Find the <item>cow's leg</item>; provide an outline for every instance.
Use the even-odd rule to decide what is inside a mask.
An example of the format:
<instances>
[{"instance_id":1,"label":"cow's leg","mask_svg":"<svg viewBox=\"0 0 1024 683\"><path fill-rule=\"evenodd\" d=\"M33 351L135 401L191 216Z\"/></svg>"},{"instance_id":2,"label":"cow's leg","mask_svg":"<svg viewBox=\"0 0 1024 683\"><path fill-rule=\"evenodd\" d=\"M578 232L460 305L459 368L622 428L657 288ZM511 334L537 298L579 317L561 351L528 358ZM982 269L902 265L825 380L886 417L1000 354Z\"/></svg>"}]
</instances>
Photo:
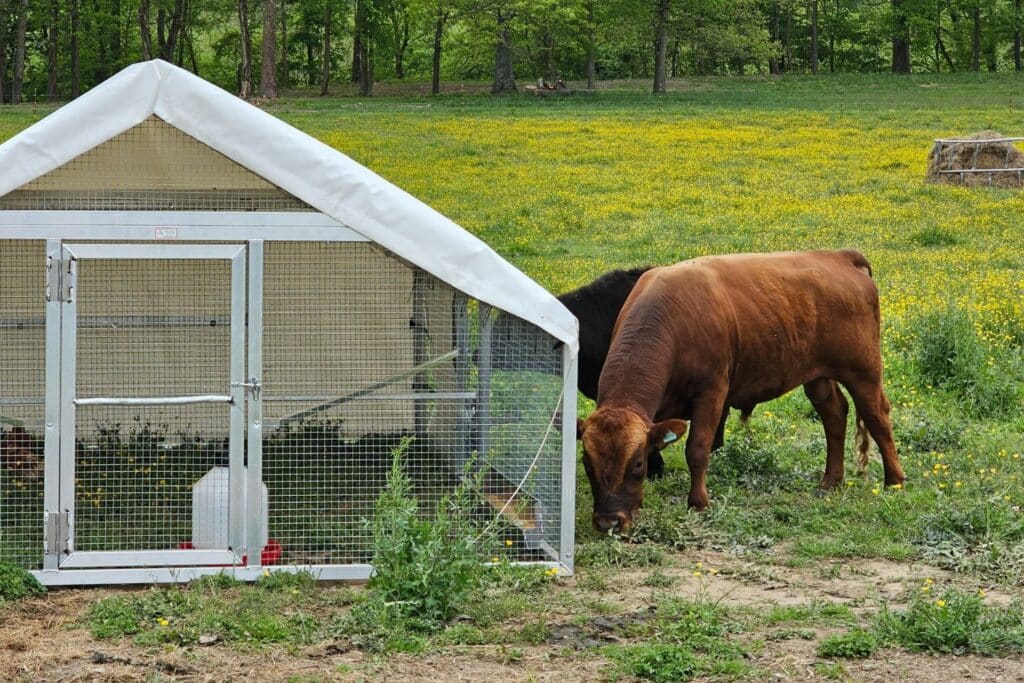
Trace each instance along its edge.
<instances>
[{"instance_id":1,"label":"cow's leg","mask_svg":"<svg viewBox=\"0 0 1024 683\"><path fill-rule=\"evenodd\" d=\"M722 415L717 428L711 448L712 452L719 450L724 444L724 433L729 416L729 410L728 406L725 406L722 411Z\"/></svg>"},{"instance_id":2,"label":"cow's leg","mask_svg":"<svg viewBox=\"0 0 1024 683\"><path fill-rule=\"evenodd\" d=\"M904 483L905 475L896 452L889 415L891 406L882 389L880 377L869 381L852 381L844 384L852 397L858 414L858 419L862 420L878 447L882 457L886 487ZM862 458L865 458L867 446L866 437L860 447Z\"/></svg>"},{"instance_id":3,"label":"cow's leg","mask_svg":"<svg viewBox=\"0 0 1024 683\"><path fill-rule=\"evenodd\" d=\"M706 486L706 475L711 449L717 429L721 421L723 411L725 391L712 396L699 399L695 402L686 447L686 457L691 479L691 484L688 499L688 505L699 510L707 508L709 501Z\"/></svg>"},{"instance_id":4,"label":"cow's leg","mask_svg":"<svg viewBox=\"0 0 1024 683\"><path fill-rule=\"evenodd\" d=\"M647 466L647 480L653 480L663 478L665 471L665 465L663 457L659 450L653 450L648 457Z\"/></svg>"},{"instance_id":5,"label":"cow's leg","mask_svg":"<svg viewBox=\"0 0 1024 683\"><path fill-rule=\"evenodd\" d=\"M804 384L804 392L821 418L826 436L826 462L824 475L820 485L823 490L833 489L842 482L844 475L844 449L848 411L848 403L836 382L828 378L820 378Z\"/></svg>"}]
</instances>

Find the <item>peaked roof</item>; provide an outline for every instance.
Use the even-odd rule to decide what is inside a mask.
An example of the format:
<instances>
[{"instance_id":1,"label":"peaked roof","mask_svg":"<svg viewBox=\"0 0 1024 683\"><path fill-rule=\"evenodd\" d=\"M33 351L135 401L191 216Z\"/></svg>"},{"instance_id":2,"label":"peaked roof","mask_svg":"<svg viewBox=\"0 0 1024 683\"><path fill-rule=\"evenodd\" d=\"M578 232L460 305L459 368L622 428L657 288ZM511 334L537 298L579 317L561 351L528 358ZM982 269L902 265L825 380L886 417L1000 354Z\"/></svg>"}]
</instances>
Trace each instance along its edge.
<instances>
[{"instance_id":1,"label":"peaked roof","mask_svg":"<svg viewBox=\"0 0 1024 683\"><path fill-rule=\"evenodd\" d=\"M473 297L537 325L576 352L578 348L578 322L556 298L494 252L490 247L433 209L336 150L195 75L160 59L132 65L0 145L0 197L59 167L153 115L203 143L341 223Z\"/></svg>"}]
</instances>

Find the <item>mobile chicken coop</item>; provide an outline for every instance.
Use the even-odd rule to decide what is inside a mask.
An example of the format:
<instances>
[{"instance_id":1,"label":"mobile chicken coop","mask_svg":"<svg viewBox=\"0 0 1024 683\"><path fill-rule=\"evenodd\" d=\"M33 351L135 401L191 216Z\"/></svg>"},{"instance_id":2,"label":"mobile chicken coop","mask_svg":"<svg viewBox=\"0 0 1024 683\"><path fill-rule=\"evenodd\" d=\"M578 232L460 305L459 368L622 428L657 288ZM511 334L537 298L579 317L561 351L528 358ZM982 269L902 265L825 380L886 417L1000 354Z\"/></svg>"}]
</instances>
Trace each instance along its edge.
<instances>
[{"instance_id":1,"label":"mobile chicken coop","mask_svg":"<svg viewBox=\"0 0 1024 683\"><path fill-rule=\"evenodd\" d=\"M402 461L424 513L466 477L472 480L471 514L490 525L500 557L572 570L577 321L555 298L454 223L335 150L182 69L155 61L134 65L0 146L0 557L23 566L48 585L183 581L221 571L249 580L269 571L307 570L323 579L358 579L370 576L372 530L367 523L401 443Z\"/></svg>"}]
</instances>

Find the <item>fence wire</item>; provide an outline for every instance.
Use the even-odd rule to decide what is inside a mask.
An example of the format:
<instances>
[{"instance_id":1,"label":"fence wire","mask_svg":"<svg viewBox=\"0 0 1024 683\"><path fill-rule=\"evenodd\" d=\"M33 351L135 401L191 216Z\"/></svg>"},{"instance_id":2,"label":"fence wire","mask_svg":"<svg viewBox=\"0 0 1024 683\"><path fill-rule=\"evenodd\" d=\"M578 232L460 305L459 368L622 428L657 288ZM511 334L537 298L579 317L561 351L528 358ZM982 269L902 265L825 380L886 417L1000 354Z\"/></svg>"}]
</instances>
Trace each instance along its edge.
<instances>
[{"instance_id":1,"label":"fence wire","mask_svg":"<svg viewBox=\"0 0 1024 683\"><path fill-rule=\"evenodd\" d=\"M41 569L43 546L43 429L45 413L45 302L44 283L45 241L6 240L0 242L0 558L30 569Z\"/></svg>"}]
</instances>

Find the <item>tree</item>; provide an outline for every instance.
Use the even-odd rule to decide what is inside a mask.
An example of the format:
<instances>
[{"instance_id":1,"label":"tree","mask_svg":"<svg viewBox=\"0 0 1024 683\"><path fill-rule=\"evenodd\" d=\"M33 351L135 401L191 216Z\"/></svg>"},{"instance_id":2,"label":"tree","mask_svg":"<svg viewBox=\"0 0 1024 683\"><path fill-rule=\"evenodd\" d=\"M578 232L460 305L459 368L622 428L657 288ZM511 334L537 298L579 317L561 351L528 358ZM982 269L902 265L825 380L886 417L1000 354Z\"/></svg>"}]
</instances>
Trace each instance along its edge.
<instances>
[{"instance_id":1,"label":"tree","mask_svg":"<svg viewBox=\"0 0 1024 683\"><path fill-rule=\"evenodd\" d=\"M497 39L495 43L495 56L494 79L491 90L492 94L500 94L516 92L517 88L514 74L512 50L511 23L517 14L516 9L503 2L495 10L495 16L497 24Z\"/></svg>"},{"instance_id":2,"label":"tree","mask_svg":"<svg viewBox=\"0 0 1024 683\"><path fill-rule=\"evenodd\" d=\"M904 0L891 0L893 29L892 34L892 73L908 74L911 70L911 48L908 16L904 4Z\"/></svg>"},{"instance_id":3,"label":"tree","mask_svg":"<svg viewBox=\"0 0 1024 683\"><path fill-rule=\"evenodd\" d=\"M811 72L817 75L819 68L818 39L818 8L819 10L818 0L810 0L810 50L809 59Z\"/></svg>"},{"instance_id":4,"label":"tree","mask_svg":"<svg viewBox=\"0 0 1024 683\"><path fill-rule=\"evenodd\" d=\"M59 7L58 0L50 0L50 4L49 25L47 31L48 44L47 67L48 74L47 91L47 97L50 101L54 101L58 98L57 87L57 61L58 31Z\"/></svg>"},{"instance_id":5,"label":"tree","mask_svg":"<svg viewBox=\"0 0 1024 683\"><path fill-rule=\"evenodd\" d=\"M666 90L666 74L667 40L670 5L670 0L657 0L654 49L655 57L653 92L657 94L664 94Z\"/></svg>"},{"instance_id":6,"label":"tree","mask_svg":"<svg viewBox=\"0 0 1024 683\"><path fill-rule=\"evenodd\" d=\"M18 10L15 38L15 49L11 87L11 104L19 104L22 100L22 92L24 83L26 42L28 19L28 0L20 0Z\"/></svg>"},{"instance_id":7,"label":"tree","mask_svg":"<svg viewBox=\"0 0 1024 683\"><path fill-rule=\"evenodd\" d=\"M263 0L263 22L260 96L268 98L277 98L279 94L277 82L276 45L276 37L277 21L276 17L277 5L277 0Z\"/></svg>"},{"instance_id":8,"label":"tree","mask_svg":"<svg viewBox=\"0 0 1024 683\"><path fill-rule=\"evenodd\" d=\"M333 5L332 0L325 1L323 28L322 58L321 71L321 96L328 94L330 77L331 57L332 9ZM359 4L366 4L365 0Z\"/></svg>"},{"instance_id":9,"label":"tree","mask_svg":"<svg viewBox=\"0 0 1024 683\"><path fill-rule=\"evenodd\" d=\"M587 62L586 66L587 90L594 90L596 71L596 27L595 10L594 6L595 0L587 0L586 5L587 19L586 17L587 40Z\"/></svg>"},{"instance_id":10,"label":"tree","mask_svg":"<svg viewBox=\"0 0 1024 683\"><path fill-rule=\"evenodd\" d=\"M71 94L71 98L77 98L81 93L81 75L79 45L80 21L79 0L70 0L70 13L71 17L70 28Z\"/></svg>"},{"instance_id":11,"label":"tree","mask_svg":"<svg viewBox=\"0 0 1024 683\"><path fill-rule=\"evenodd\" d=\"M1014 33L1013 48L1014 65L1015 71L1020 72L1024 66L1022 63L1022 23L1021 0L1014 0L1014 13L1013 17Z\"/></svg>"},{"instance_id":12,"label":"tree","mask_svg":"<svg viewBox=\"0 0 1024 683\"><path fill-rule=\"evenodd\" d=\"M138 12L138 19L140 30L142 60L147 61L151 59L153 55L152 48L152 40L150 28L150 0L141 0Z\"/></svg>"},{"instance_id":13,"label":"tree","mask_svg":"<svg viewBox=\"0 0 1024 683\"><path fill-rule=\"evenodd\" d=\"M239 69L239 88L240 96L244 99L251 98L255 91L253 80L251 59L252 51L251 34L249 22L248 0L238 0L238 12L241 42L241 63Z\"/></svg>"}]
</instances>

